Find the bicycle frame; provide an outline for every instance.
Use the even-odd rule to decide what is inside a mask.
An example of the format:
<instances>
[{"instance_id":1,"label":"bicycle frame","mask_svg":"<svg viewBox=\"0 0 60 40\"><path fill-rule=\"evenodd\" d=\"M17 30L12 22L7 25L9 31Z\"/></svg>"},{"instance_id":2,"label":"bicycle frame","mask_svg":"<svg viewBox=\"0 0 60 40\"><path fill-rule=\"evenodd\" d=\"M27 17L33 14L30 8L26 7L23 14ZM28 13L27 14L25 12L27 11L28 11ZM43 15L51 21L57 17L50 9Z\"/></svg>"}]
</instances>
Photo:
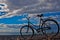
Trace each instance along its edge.
<instances>
[{"instance_id":1,"label":"bicycle frame","mask_svg":"<svg viewBox=\"0 0 60 40\"><path fill-rule=\"evenodd\" d=\"M42 25L40 25L44 22L42 18L43 17L39 17L39 23L38 27L40 28L37 29L35 28L36 24L35 26L33 23L30 22L29 18L30 20L30 17L27 18L28 22L28 27L31 27L34 29L37 31L38 29L42 29ZM29 25L32 24L31 26ZM33 27L32 26L34 26L35 27Z\"/></svg>"}]
</instances>

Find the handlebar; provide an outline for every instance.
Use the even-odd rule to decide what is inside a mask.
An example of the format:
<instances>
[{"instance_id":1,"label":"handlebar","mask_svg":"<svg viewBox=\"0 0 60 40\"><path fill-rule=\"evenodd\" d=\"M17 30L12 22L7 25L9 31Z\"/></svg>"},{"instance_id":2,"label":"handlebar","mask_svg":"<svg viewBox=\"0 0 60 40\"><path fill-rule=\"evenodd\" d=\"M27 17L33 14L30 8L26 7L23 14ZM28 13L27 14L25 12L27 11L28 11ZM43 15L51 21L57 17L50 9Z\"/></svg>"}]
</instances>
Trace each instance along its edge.
<instances>
[{"instance_id":1,"label":"handlebar","mask_svg":"<svg viewBox=\"0 0 60 40\"><path fill-rule=\"evenodd\" d=\"M43 17L43 14L39 14L41 15L37 15L37 17Z\"/></svg>"}]
</instances>

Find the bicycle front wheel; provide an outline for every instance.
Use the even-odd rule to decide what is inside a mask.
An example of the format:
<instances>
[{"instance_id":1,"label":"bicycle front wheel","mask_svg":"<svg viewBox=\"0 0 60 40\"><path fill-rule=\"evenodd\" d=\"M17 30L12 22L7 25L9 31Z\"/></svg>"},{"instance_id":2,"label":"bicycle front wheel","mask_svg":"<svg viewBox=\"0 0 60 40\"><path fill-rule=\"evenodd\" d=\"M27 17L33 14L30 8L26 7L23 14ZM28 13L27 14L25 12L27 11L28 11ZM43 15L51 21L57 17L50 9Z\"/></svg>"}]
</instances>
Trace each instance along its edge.
<instances>
[{"instance_id":1,"label":"bicycle front wheel","mask_svg":"<svg viewBox=\"0 0 60 40\"><path fill-rule=\"evenodd\" d=\"M32 38L34 34L34 30L30 27L27 26L29 25L27 25L23 26L20 30L20 33L23 38Z\"/></svg>"},{"instance_id":2,"label":"bicycle front wheel","mask_svg":"<svg viewBox=\"0 0 60 40\"><path fill-rule=\"evenodd\" d=\"M52 37L57 35L59 32L59 27L58 23L54 20L52 19L48 19L47 21L46 19L42 25L42 30L44 35L45 34L47 36L52 36Z\"/></svg>"}]
</instances>

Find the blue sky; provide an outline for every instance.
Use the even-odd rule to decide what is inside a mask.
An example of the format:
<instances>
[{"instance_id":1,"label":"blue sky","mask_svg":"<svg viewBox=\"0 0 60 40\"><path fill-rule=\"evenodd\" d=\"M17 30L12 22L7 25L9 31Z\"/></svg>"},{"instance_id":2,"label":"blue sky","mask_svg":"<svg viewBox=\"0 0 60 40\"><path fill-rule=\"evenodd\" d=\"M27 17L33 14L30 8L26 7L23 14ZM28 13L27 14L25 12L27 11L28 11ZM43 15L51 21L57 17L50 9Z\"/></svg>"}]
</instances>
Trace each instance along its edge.
<instances>
[{"instance_id":1,"label":"blue sky","mask_svg":"<svg viewBox=\"0 0 60 40\"><path fill-rule=\"evenodd\" d=\"M27 15L23 16L25 14L20 15L22 16L16 16L8 18L4 18L0 19L0 23L9 24L22 24L27 23L27 20L22 20L22 19L27 17ZM49 13L45 13L44 16L45 17L46 15L46 17L59 15L60 17L60 12L56 12L52 13L53 12ZM28 14L28 13L27 12L27 14Z\"/></svg>"}]
</instances>

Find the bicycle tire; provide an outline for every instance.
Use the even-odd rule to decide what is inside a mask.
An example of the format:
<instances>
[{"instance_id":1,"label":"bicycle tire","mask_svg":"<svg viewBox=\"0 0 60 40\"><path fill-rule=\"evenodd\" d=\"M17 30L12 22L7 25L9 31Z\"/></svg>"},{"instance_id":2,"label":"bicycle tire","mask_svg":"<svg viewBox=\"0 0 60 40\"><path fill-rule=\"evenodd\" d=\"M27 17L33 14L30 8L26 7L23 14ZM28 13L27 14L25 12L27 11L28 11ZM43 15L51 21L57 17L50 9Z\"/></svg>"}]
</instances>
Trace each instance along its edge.
<instances>
[{"instance_id":1,"label":"bicycle tire","mask_svg":"<svg viewBox=\"0 0 60 40\"><path fill-rule=\"evenodd\" d=\"M22 30L24 27L28 27L28 25L23 26L20 30L21 37L22 37L26 39L24 36L23 34L22 36ZM27 38L32 38L34 34L34 29L33 31L32 27L29 26L30 30L31 28L32 33L33 34L29 36L32 36ZM25 36L26 36L26 35L25 34Z\"/></svg>"},{"instance_id":2,"label":"bicycle tire","mask_svg":"<svg viewBox=\"0 0 60 40\"><path fill-rule=\"evenodd\" d=\"M56 36L59 32L59 24L57 23L58 22L52 19L48 19L44 21L42 25L42 28L43 28L47 21L49 22L50 21L54 22L56 24L57 28L58 28L56 33L53 35L49 35L53 37ZM45 36L46 34L47 38L49 36L45 33L46 31L42 29L42 31ZM49 26L50 26L50 25L49 24ZM45 32L44 33L44 31L45 31Z\"/></svg>"}]
</instances>

